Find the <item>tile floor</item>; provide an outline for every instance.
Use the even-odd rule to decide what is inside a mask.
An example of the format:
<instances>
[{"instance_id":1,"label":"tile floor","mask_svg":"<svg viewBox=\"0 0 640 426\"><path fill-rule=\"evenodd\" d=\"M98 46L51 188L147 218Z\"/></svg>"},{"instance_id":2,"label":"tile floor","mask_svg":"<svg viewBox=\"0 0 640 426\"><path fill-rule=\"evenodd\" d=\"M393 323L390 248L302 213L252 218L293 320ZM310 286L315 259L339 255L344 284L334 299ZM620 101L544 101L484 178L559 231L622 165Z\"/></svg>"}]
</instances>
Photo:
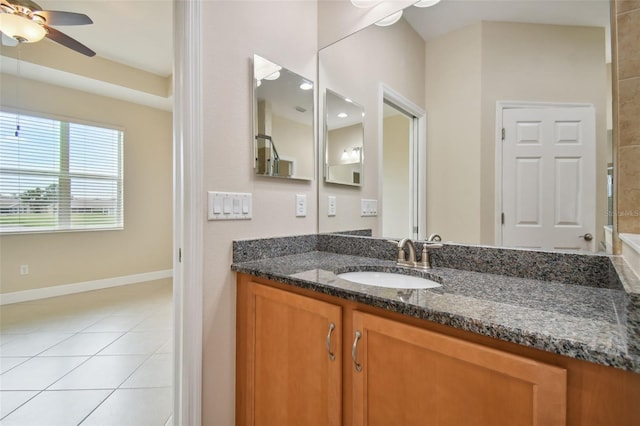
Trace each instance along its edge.
<instances>
[{"instance_id":1,"label":"tile floor","mask_svg":"<svg viewBox=\"0 0 640 426\"><path fill-rule=\"evenodd\" d=\"M172 281L167 279L29 302L0 306L0 421L2 425L54 426L73 425L162 426L171 424L172 400Z\"/></svg>"}]
</instances>

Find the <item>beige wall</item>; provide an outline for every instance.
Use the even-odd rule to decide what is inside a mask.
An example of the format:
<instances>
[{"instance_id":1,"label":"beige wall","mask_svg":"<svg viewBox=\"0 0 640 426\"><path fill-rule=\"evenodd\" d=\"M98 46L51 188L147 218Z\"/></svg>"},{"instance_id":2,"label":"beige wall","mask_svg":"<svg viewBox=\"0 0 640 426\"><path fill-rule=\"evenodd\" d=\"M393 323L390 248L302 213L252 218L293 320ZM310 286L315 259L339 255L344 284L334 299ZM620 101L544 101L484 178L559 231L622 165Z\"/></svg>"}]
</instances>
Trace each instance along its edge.
<instances>
[{"instance_id":1,"label":"beige wall","mask_svg":"<svg viewBox=\"0 0 640 426\"><path fill-rule=\"evenodd\" d=\"M202 3L203 39L202 65L203 85L202 89L204 122L203 190L249 192L253 194L253 219L249 221L230 221L208 222L204 223L203 366L202 380L203 400L202 424L207 425L234 425L235 377L235 274L229 270L232 259L232 240L240 239L315 233L317 228L316 180L309 182L254 176L252 157L252 99L251 60L254 53L265 57L315 82L317 43L317 10L315 1L212 1ZM295 218L295 194L307 194L308 214L305 218Z\"/></svg>"},{"instance_id":2,"label":"beige wall","mask_svg":"<svg viewBox=\"0 0 640 426\"><path fill-rule=\"evenodd\" d=\"M363 129L361 124L357 124L355 125L334 129L328 132L328 138L329 140L327 152L327 160L330 165L349 163L353 162L351 159L347 160L342 160L342 155L345 149L350 156L354 147L362 146L362 135Z\"/></svg>"},{"instance_id":3,"label":"beige wall","mask_svg":"<svg viewBox=\"0 0 640 426\"><path fill-rule=\"evenodd\" d=\"M384 119L383 128L383 154L384 162L382 170L384 207L382 225L382 236L400 239L412 234L412 219L410 207L410 159L409 144L411 120L405 115L398 114Z\"/></svg>"},{"instance_id":4,"label":"beige wall","mask_svg":"<svg viewBox=\"0 0 640 426\"><path fill-rule=\"evenodd\" d=\"M429 232L439 232L447 240L469 243L495 244L495 118L496 101L564 102L593 104L596 110L597 176L597 220L595 234L599 240L604 239L603 227L606 222L606 109L606 76L604 30L600 28L490 22L482 22L454 32L427 43L427 78L428 148L429 156L427 184L428 209L427 218Z\"/></svg>"},{"instance_id":5,"label":"beige wall","mask_svg":"<svg viewBox=\"0 0 640 426\"><path fill-rule=\"evenodd\" d=\"M124 127L124 187L125 229L121 231L71 232L37 234L7 235L0 237L0 292L5 293L171 269L172 262L172 113L82 92L22 79L18 82L14 76L2 75L1 93L3 106L69 118ZM19 275L20 264L29 264L29 275ZM20 99L16 99L15 87L19 87Z\"/></svg>"},{"instance_id":6,"label":"beige wall","mask_svg":"<svg viewBox=\"0 0 640 426\"><path fill-rule=\"evenodd\" d=\"M382 109L380 98L381 83L404 96L419 107L424 108L424 41L403 19L397 23L388 27L380 27L373 25L320 51L319 88L321 96L326 88L346 97L363 106L365 114L364 121L364 146L363 150L364 166L361 187L351 187L321 182L319 192L319 232L329 232L367 228L371 228L376 236L380 233L379 217L360 217L360 199L378 199L380 208L385 204L380 190L379 173L381 149ZM334 217L327 217L327 195L336 196L338 214ZM349 65L345 67L345 58L349 58ZM320 117L325 113L321 110Z\"/></svg>"},{"instance_id":7,"label":"beige wall","mask_svg":"<svg viewBox=\"0 0 640 426\"><path fill-rule=\"evenodd\" d=\"M314 170L314 130L313 126L300 123L280 116L272 115L272 137L274 142L277 141L276 149L277 149L281 159L286 160L294 161L294 173L296 177L303 178L311 180L315 178Z\"/></svg>"},{"instance_id":8,"label":"beige wall","mask_svg":"<svg viewBox=\"0 0 640 426\"><path fill-rule=\"evenodd\" d=\"M477 23L426 43L426 64L425 75L426 83L427 139L427 234L438 233L446 241L476 243L480 241L480 166L481 94L481 24Z\"/></svg>"}]
</instances>

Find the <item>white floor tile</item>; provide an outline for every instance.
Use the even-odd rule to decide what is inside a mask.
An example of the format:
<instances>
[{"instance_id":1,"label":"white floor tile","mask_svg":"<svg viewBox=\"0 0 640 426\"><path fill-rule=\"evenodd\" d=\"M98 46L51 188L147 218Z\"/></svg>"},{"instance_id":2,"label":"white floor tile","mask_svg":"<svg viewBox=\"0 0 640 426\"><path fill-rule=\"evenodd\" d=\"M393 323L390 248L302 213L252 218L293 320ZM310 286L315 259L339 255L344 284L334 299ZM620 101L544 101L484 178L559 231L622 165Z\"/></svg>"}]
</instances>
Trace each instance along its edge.
<instances>
[{"instance_id":1,"label":"white floor tile","mask_svg":"<svg viewBox=\"0 0 640 426\"><path fill-rule=\"evenodd\" d=\"M129 331L136 326L146 318L146 315L136 314L131 314L129 315L115 315L104 318L82 331L85 332L125 332Z\"/></svg>"},{"instance_id":2,"label":"white floor tile","mask_svg":"<svg viewBox=\"0 0 640 426\"><path fill-rule=\"evenodd\" d=\"M0 390L43 390L55 382L88 359L88 357L35 357L8 371L0 376Z\"/></svg>"},{"instance_id":3,"label":"white floor tile","mask_svg":"<svg viewBox=\"0 0 640 426\"><path fill-rule=\"evenodd\" d=\"M172 408L172 395L171 388L154 388L152 389L118 389L112 394L83 422L82 426L98 425L103 426L121 426L125 425L146 426L163 426L171 414Z\"/></svg>"},{"instance_id":4,"label":"white floor tile","mask_svg":"<svg viewBox=\"0 0 640 426\"><path fill-rule=\"evenodd\" d=\"M139 331L160 330L171 330L173 327L173 320L172 316L168 315L154 314L138 324L131 330L135 332Z\"/></svg>"},{"instance_id":5,"label":"white floor tile","mask_svg":"<svg viewBox=\"0 0 640 426\"><path fill-rule=\"evenodd\" d=\"M114 356L96 356L91 358L86 362L59 380L48 388L49 390L62 389L113 389L117 388L147 359L147 355L118 355Z\"/></svg>"},{"instance_id":6,"label":"white floor tile","mask_svg":"<svg viewBox=\"0 0 640 426\"><path fill-rule=\"evenodd\" d=\"M172 384L172 354L155 354L145 361L140 368L135 371L121 386L121 388L141 388L164 387L170 387Z\"/></svg>"},{"instance_id":7,"label":"white floor tile","mask_svg":"<svg viewBox=\"0 0 640 426\"><path fill-rule=\"evenodd\" d=\"M171 279L156 281L2 306L0 313L0 425L52 426L81 423L88 416L92 416L88 424L131 426L150 424L161 426L171 424L172 398L171 390L173 309ZM128 389L121 387L130 378ZM97 409L104 400L105 407ZM152 388L138 388L144 385Z\"/></svg>"},{"instance_id":8,"label":"white floor tile","mask_svg":"<svg viewBox=\"0 0 640 426\"><path fill-rule=\"evenodd\" d=\"M38 330L38 332L65 332L76 333L85 329L100 320L104 316L86 315L64 315L60 316L57 316L42 323L41 327Z\"/></svg>"},{"instance_id":9,"label":"white floor tile","mask_svg":"<svg viewBox=\"0 0 640 426\"><path fill-rule=\"evenodd\" d=\"M38 393L38 391L0 391L0 420L30 399ZM4 425L4 421L2 424Z\"/></svg>"},{"instance_id":10,"label":"white floor tile","mask_svg":"<svg viewBox=\"0 0 640 426\"><path fill-rule=\"evenodd\" d=\"M62 342L41 353L40 356L73 356L94 355L122 336L123 332L114 332L110 333L80 333L76 334Z\"/></svg>"},{"instance_id":11,"label":"white floor tile","mask_svg":"<svg viewBox=\"0 0 640 426\"><path fill-rule=\"evenodd\" d=\"M53 333L33 333L21 336L20 338L12 340L7 343L0 346L0 357L11 357L34 356L72 336L72 333Z\"/></svg>"},{"instance_id":12,"label":"white floor tile","mask_svg":"<svg viewBox=\"0 0 640 426\"><path fill-rule=\"evenodd\" d=\"M28 357L2 357L0 360L0 374L4 373L9 370L26 361L30 358Z\"/></svg>"},{"instance_id":13,"label":"white floor tile","mask_svg":"<svg viewBox=\"0 0 640 426\"><path fill-rule=\"evenodd\" d=\"M99 355L119 355L152 354L163 345L172 332L158 331L151 331L149 332L129 332L124 335L100 352Z\"/></svg>"},{"instance_id":14,"label":"white floor tile","mask_svg":"<svg viewBox=\"0 0 640 426\"><path fill-rule=\"evenodd\" d=\"M173 337L171 337L155 352L157 353L173 353Z\"/></svg>"},{"instance_id":15,"label":"white floor tile","mask_svg":"<svg viewBox=\"0 0 640 426\"><path fill-rule=\"evenodd\" d=\"M81 391L70 390L66 391L44 391L13 412L2 420L2 426L34 426L39 425L54 426L77 425L95 409L110 394L110 390L85 390Z\"/></svg>"}]
</instances>

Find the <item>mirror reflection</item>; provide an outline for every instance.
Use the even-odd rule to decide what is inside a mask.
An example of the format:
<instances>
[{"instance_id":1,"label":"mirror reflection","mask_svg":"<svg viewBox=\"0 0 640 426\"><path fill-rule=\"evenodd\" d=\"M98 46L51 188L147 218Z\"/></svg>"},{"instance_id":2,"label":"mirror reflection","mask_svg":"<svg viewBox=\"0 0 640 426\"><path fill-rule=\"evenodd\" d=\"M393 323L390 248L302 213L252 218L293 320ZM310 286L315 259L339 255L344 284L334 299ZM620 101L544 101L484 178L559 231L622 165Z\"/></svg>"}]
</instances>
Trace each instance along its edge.
<instances>
[{"instance_id":1,"label":"mirror reflection","mask_svg":"<svg viewBox=\"0 0 640 426\"><path fill-rule=\"evenodd\" d=\"M385 163L380 126L384 99L379 93L382 84L425 110L425 129L417 129L420 154L410 180L417 182L412 190L416 198L419 239L437 232L443 240L463 243L547 249L599 251L605 238L610 196L611 145L606 134L612 130L609 43L609 1L599 0L583 3L556 1L542 2L458 1L444 0L431 8L408 7L399 22L387 27L369 27L319 51L320 86L325 78L345 92L363 89L362 79L377 81L367 87L369 95L362 94L366 110L375 112L365 125L365 151L383 156L372 162L378 166L368 170L361 188L368 198L378 199L378 217L364 217L354 208L350 217L328 218L320 207L319 232L371 228L374 236L387 237L383 221L388 211L397 207L381 189ZM551 129L553 144L562 149L557 153L513 152L502 147L544 145L535 139L547 129ZM341 194L338 204L358 205L360 194ZM337 63L337 58L349 58L342 70L324 65ZM402 57L393 59L394 73L387 70L391 52ZM321 185L319 203L333 190ZM546 124L546 115L553 109L563 110ZM551 241L560 231L567 236L563 242ZM513 239L507 233L509 227L523 234ZM584 154L564 149L584 145ZM510 113L527 109L530 114L524 117ZM580 138L588 133L593 142L584 143ZM345 80L347 75L358 75L361 80ZM586 202L577 198L586 193L590 197ZM505 143L501 139L502 128L506 128ZM589 111L584 118L577 112Z\"/></svg>"},{"instance_id":2,"label":"mirror reflection","mask_svg":"<svg viewBox=\"0 0 640 426\"><path fill-rule=\"evenodd\" d=\"M313 160L314 134L313 119L314 115L313 108L313 82L277 64L254 54L253 68L254 80L254 143L255 171L256 175L293 179L312 180L314 168Z\"/></svg>"},{"instance_id":3,"label":"mirror reflection","mask_svg":"<svg viewBox=\"0 0 640 426\"><path fill-rule=\"evenodd\" d=\"M364 123L365 112L363 107L349 98L345 97L327 89L325 95L325 181L330 183L360 186L362 174Z\"/></svg>"}]
</instances>

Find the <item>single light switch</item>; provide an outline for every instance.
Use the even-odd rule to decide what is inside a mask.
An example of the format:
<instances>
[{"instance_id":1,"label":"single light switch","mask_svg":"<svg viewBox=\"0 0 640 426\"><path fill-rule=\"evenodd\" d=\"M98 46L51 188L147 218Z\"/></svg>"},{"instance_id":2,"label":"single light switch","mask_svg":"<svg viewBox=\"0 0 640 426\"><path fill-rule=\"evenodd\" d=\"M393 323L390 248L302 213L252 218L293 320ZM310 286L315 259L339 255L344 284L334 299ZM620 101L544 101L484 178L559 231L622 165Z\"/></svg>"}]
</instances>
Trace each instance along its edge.
<instances>
[{"instance_id":1,"label":"single light switch","mask_svg":"<svg viewBox=\"0 0 640 426\"><path fill-rule=\"evenodd\" d=\"M221 214L222 212L222 201L220 197L214 197L213 200L213 213L216 214Z\"/></svg>"},{"instance_id":2,"label":"single light switch","mask_svg":"<svg viewBox=\"0 0 640 426\"><path fill-rule=\"evenodd\" d=\"M240 214L241 210L241 200L237 198L234 197L233 200L233 213L236 214Z\"/></svg>"},{"instance_id":3,"label":"single light switch","mask_svg":"<svg viewBox=\"0 0 640 426\"><path fill-rule=\"evenodd\" d=\"M250 213L250 199L247 197L243 197L242 202L242 214L244 214L245 215Z\"/></svg>"},{"instance_id":4,"label":"single light switch","mask_svg":"<svg viewBox=\"0 0 640 426\"><path fill-rule=\"evenodd\" d=\"M227 196L223 198L223 213L226 214L230 214L232 210L232 201L230 197Z\"/></svg>"}]
</instances>

